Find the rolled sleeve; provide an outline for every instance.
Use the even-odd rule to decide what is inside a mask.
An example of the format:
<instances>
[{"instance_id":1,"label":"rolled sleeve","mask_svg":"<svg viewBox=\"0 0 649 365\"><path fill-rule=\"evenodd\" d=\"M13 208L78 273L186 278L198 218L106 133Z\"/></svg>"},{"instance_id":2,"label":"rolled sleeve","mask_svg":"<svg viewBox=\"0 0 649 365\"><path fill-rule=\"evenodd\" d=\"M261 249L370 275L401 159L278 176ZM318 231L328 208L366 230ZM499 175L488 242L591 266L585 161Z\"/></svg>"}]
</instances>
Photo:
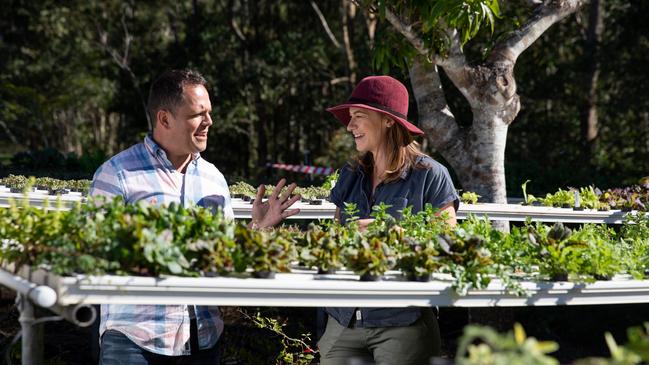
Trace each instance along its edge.
<instances>
[{"instance_id":1,"label":"rolled sleeve","mask_svg":"<svg viewBox=\"0 0 649 365\"><path fill-rule=\"evenodd\" d=\"M429 203L436 208L441 208L452 202L455 209L457 211L459 207L460 200L448 171L443 165L437 165L429 170L429 178L427 182L427 189L425 193L425 203Z\"/></svg>"}]
</instances>

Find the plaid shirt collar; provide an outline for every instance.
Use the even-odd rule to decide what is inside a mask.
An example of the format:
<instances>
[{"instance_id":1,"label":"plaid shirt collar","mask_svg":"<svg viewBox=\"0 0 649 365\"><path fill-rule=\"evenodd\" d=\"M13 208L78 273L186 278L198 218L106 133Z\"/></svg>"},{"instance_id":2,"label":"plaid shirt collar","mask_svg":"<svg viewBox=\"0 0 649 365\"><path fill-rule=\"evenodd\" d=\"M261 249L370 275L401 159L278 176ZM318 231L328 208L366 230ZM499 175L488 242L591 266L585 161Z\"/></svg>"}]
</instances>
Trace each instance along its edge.
<instances>
[{"instance_id":1,"label":"plaid shirt collar","mask_svg":"<svg viewBox=\"0 0 649 365\"><path fill-rule=\"evenodd\" d=\"M157 158L165 165L169 168L174 169L176 168L173 165L169 160L166 152L153 138L152 134L150 133L145 136L144 140L144 144L146 148L149 153ZM193 153L192 156L192 164L197 165L199 160L201 157L200 153Z\"/></svg>"}]
</instances>

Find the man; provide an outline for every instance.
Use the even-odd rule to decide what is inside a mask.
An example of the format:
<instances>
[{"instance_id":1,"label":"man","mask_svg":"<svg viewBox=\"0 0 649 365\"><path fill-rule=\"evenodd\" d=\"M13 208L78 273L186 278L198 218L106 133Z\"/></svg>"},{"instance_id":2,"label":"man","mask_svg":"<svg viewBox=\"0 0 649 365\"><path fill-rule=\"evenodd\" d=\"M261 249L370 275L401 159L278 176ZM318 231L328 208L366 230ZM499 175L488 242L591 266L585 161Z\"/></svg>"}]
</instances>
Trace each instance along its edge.
<instances>
[{"instance_id":1,"label":"man","mask_svg":"<svg viewBox=\"0 0 649 365\"><path fill-rule=\"evenodd\" d=\"M95 174L90 192L94 196L100 195L108 197L122 196L128 204L143 200L153 204L167 204L174 202L186 205L195 204L222 210L225 216L232 218L233 214L228 187L224 177L215 166L201 158L200 153L206 149L209 129L213 122L210 115L212 109L205 79L196 71L172 70L164 73L152 83L148 103L148 112L154 124L152 133L146 136L143 142L135 145L111 158L100 167ZM101 342L100 363L104 365L123 364L218 364L217 341L224 327L217 307L185 305L102 305L100 329ZM271 227L300 210L287 210L299 197L288 198L296 186L291 184L284 195L273 194L269 200L262 203L264 188L260 186L253 208L251 228ZM279 192L285 183L282 179L274 191Z\"/></svg>"}]
</instances>

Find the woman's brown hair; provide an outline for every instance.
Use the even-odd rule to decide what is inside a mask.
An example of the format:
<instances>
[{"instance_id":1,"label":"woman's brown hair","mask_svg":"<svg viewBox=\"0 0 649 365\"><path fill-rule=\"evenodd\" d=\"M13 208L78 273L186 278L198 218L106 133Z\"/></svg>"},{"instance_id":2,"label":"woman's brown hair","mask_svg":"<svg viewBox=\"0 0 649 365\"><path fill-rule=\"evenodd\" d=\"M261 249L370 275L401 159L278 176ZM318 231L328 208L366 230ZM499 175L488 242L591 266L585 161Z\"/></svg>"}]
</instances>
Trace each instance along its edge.
<instances>
[{"instance_id":1,"label":"woman's brown hair","mask_svg":"<svg viewBox=\"0 0 649 365\"><path fill-rule=\"evenodd\" d=\"M425 155L420 149L418 142L414 140L406 128L395 122L392 127L387 129L386 147L385 145L388 162L388 167L385 173L385 177L384 182L391 182L397 180L401 176L403 172L419 166L417 162L418 158ZM356 161L368 173L372 173L374 163L372 154L368 152L359 156Z\"/></svg>"}]
</instances>

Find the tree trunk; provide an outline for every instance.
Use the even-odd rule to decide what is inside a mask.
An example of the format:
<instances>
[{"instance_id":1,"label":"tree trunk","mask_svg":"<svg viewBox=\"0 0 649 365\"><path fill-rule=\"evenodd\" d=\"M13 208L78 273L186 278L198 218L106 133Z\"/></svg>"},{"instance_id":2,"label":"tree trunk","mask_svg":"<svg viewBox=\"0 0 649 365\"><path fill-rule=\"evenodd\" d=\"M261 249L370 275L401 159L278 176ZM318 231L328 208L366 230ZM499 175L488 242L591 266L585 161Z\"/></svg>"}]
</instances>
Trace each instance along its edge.
<instances>
[{"instance_id":1,"label":"tree trunk","mask_svg":"<svg viewBox=\"0 0 649 365\"><path fill-rule=\"evenodd\" d=\"M457 162L458 166L455 170L465 190L474 192L481 196L483 201L506 204L506 188L504 163L505 149L508 127L497 115L491 111L476 115L474 110L473 126L469 128L465 155L466 157ZM444 155L444 151L439 151Z\"/></svg>"},{"instance_id":2,"label":"tree trunk","mask_svg":"<svg viewBox=\"0 0 649 365\"><path fill-rule=\"evenodd\" d=\"M428 141L451 165L457 174L464 190L475 192L482 196L482 201L506 203L506 189L504 171L504 156L508 126L517 114L519 110L518 96L508 88L515 88L515 84L510 81L505 83L501 80L513 78L511 69L495 66L491 67L483 66L476 68L469 72L465 70L455 70L450 72L450 76L465 95L472 106L473 120L471 127L460 129L446 101L437 69L434 65L428 66L416 60L410 70L411 81L418 108L420 123L427 134ZM508 85L503 90L501 84Z\"/></svg>"},{"instance_id":3,"label":"tree trunk","mask_svg":"<svg viewBox=\"0 0 649 365\"><path fill-rule=\"evenodd\" d=\"M504 165L505 150L508 126L518 113L520 106L513 79L513 68L496 63L487 64L474 68L450 69L447 73L471 104L473 113L472 126L460 130L446 102L437 68L433 65L427 66L416 60L410 70L410 76L422 127L427 133L427 137L432 146L446 159L456 173L464 190L474 192L481 196L481 201L500 203L506 203L506 189ZM503 231L508 231L508 222L494 222L494 226Z\"/></svg>"},{"instance_id":4,"label":"tree trunk","mask_svg":"<svg viewBox=\"0 0 649 365\"><path fill-rule=\"evenodd\" d=\"M584 58L588 65L587 72L585 79L585 89L587 93L585 102L582 108L581 125L581 130L583 145L582 157L584 164L593 166L592 160L596 149L596 144L598 133L598 105L597 89L600 70L600 46L603 29L603 0L592 0L590 4L588 28L586 36Z\"/></svg>"}]
</instances>

